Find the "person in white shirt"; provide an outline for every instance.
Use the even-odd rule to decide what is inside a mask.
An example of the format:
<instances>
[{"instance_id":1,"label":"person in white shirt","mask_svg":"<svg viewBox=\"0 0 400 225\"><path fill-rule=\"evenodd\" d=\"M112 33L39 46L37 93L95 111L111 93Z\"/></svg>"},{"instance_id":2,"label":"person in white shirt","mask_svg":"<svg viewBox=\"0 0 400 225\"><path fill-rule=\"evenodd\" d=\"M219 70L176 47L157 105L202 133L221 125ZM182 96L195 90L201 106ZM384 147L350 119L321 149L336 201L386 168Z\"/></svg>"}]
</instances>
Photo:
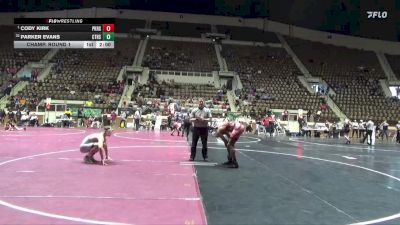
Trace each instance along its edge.
<instances>
[{"instance_id":1,"label":"person in white shirt","mask_svg":"<svg viewBox=\"0 0 400 225\"><path fill-rule=\"evenodd\" d=\"M365 122L362 121L364 120L360 120L359 125L358 123L359 138L363 138L365 135Z\"/></svg>"},{"instance_id":2,"label":"person in white shirt","mask_svg":"<svg viewBox=\"0 0 400 225\"><path fill-rule=\"evenodd\" d=\"M315 116L315 119L318 123L320 119L321 118L321 114L322 114L321 110L318 110Z\"/></svg>"},{"instance_id":3,"label":"person in white shirt","mask_svg":"<svg viewBox=\"0 0 400 225\"><path fill-rule=\"evenodd\" d=\"M122 111L121 115L120 116L121 119L120 124L120 128L126 128L126 125L127 115L125 111Z\"/></svg>"},{"instance_id":4,"label":"person in white shirt","mask_svg":"<svg viewBox=\"0 0 400 225\"><path fill-rule=\"evenodd\" d=\"M345 140L346 138L346 144L350 144L349 134L350 130L351 122L350 120L346 119L344 123L343 129L344 135Z\"/></svg>"},{"instance_id":5,"label":"person in white shirt","mask_svg":"<svg viewBox=\"0 0 400 225\"><path fill-rule=\"evenodd\" d=\"M29 115L25 113L23 115L22 113L21 120L22 124L26 126L28 123L30 119Z\"/></svg>"},{"instance_id":6,"label":"person in white shirt","mask_svg":"<svg viewBox=\"0 0 400 225\"><path fill-rule=\"evenodd\" d=\"M357 121L358 120L354 120L351 124L352 124L352 137L353 139L355 133L356 135L356 137L359 138L359 132L358 128L359 130L359 125Z\"/></svg>"},{"instance_id":7,"label":"person in white shirt","mask_svg":"<svg viewBox=\"0 0 400 225\"><path fill-rule=\"evenodd\" d=\"M97 117L95 118L94 118L91 124L91 128L95 128L93 127L96 126L96 128L100 128L101 127L101 123L99 118Z\"/></svg>"},{"instance_id":8,"label":"person in white shirt","mask_svg":"<svg viewBox=\"0 0 400 225\"><path fill-rule=\"evenodd\" d=\"M85 137L80 146L80 152L83 153L87 153L84 158L84 162L90 164L96 164L99 162L98 161L94 159L94 155L98 152L100 153L101 160L101 164L103 165L107 165L107 162L111 161L111 158L109 157L107 144L106 141L106 137L111 136L112 132L110 128L105 128L103 132L91 134Z\"/></svg>"},{"instance_id":9,"label":"person in white shirt","mask_svg":"<svg viewBox=\"0 0 400 225\"><path fill-rule=\"evenodd\" d=\"M136 131L138 131L140 127L140 123L141 115L140 109L137 109L134 115L135 127Z\"/></svg>"},{"instance_id":10,"label":"person in white shirt","mask_svg":"<svg viewBox=\"0 0 400 225\"><path fill-rule=\"evenodd\" d=\"M374 124L372 120L369 120L366 124L366 136L365 134L364 138L361 143L364 143L367 138L369 137L369 143L367 144L372 145L372 135L374 127Z\"/></svg>"},{"instance_id":11,"label":"person in white shirt","mask_svg":"<svg viewBox=\"0 0 400 225\"><path fill-rule=\"evenodd\" d=\"M30 118L30 125L33 126L39 126L38 120L38 116L37 118L36 114L33 113L31 117Z\"/></svg>"}]
</instances>

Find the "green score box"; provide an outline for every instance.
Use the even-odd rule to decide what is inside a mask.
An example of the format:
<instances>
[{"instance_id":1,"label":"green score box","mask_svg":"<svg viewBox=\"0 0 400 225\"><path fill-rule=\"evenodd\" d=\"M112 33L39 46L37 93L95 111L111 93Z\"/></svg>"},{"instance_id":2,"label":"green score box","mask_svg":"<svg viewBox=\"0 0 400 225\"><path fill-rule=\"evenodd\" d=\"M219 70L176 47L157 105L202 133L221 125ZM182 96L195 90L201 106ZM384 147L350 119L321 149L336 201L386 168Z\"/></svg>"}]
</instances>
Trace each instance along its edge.
<instances>
[{"instance_id":1,"label":"green score box","mask_svg":"<svg viewBox=\"0 0 400 225\"><path fill-rule=\"evenodd\" d=\"M114 41L114 39L115 33L113 32L103 32L103 41Z\"/></svg>"}]
</instances>

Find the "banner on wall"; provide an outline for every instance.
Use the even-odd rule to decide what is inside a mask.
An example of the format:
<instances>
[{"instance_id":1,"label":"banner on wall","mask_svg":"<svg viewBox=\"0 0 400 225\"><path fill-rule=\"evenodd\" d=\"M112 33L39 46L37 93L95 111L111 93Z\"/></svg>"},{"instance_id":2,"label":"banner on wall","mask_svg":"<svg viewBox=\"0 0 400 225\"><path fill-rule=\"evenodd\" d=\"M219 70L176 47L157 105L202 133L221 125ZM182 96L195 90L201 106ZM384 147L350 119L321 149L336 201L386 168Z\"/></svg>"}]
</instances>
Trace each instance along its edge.
<instances>
[{"instance_id":1,"label":"banner on wall","mask_svg":"<svg viewBox=\"0 0 400 225\"><path fill-rule=\"evenodd\" d=\"M72 115L73 117L77 117L78 115L78 110L80 109L82 113L83 116L88 118L91 117L95 118L97 117L101 117L102 115L102 111L101 109L89 108L71 108Z\"/></svg>"}]
</instances>

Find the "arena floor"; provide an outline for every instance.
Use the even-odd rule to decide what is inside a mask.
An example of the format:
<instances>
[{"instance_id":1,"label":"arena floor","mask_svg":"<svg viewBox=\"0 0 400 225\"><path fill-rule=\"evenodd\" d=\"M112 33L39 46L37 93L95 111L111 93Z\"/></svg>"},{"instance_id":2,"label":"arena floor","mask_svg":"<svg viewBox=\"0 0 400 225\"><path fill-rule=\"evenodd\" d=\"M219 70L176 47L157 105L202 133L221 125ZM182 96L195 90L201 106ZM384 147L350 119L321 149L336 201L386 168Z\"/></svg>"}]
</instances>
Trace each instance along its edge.
<instances>
[{"instance_id":1,"label":"arena floor","mask_svg":"<svg viewBox=\"0 0 400 225\"><path fill-rule=\"evenodd\" d=\"M240 169L228 169L215 164L226 161L226 151L222 143L210 136L209 143L209 162L202 162L199 148L197 161L188 163L189 147L184 137L171 136L165 132L138 132L123 130L116 131L109 139L110 154L114 162L107 166L88 165L83 163L83 156L78 149L80 143L85 136L98 130L42 128L30 128L26 131L0 132L0 224L182 224L186 225L209 224L363 224L400 224L400 146L393 143L379 142L373 147L357 143L346 145L344 140L280 137L276 138L249 136L242 137L237 145Z\"/></svg>"}]
</instances>

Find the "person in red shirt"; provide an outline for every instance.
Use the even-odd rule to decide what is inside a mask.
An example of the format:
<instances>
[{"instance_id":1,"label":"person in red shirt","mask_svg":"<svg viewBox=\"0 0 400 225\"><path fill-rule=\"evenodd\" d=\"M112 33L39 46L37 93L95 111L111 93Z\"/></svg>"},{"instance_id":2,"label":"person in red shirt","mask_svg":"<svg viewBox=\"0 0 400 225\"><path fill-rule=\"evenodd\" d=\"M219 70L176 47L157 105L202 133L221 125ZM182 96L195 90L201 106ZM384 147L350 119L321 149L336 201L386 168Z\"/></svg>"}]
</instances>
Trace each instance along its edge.
<instances>
[{"instance_id":1,"label":"person in red shirt","mask_svg":"<svg viewBox=\"0 0 400 225\"><path fill-rule=\"evenodd\" d=\"M235 149L235 144L238 140L239 138L244 132L246 128L246 124L244 121L240 120L239 122L226 122L219 127L215 137L217 137L221 138L225 145L227 149L228 155L228 161L224 163L223 164L223 165L228 167L229 168L239 168L239 166L236 158Z\"/></svg>"},{"instance_id":2,"label":"person in red shirt","mask_svg":"<svg viewBox=\"0 0 400 225\"><path fill-rule=\"evenodd\" d=\"M272 116L268 116L264 118L261 122L262 124L265 128L266 132L270 134L270 136L271 138L274 131L274 123L275 121L273 117Z\"/></svg>"},{"instance_id":3,"label":"person in red shirt","mask_svg":"<svg viewBox=\"0 0 400 225\"><path fill-rule=\"evenodd\" d=\"M269 125L271 119L268 115L267 117L264 117L261 122L264 127L267 128Z\"/></svg>"}]
</instances>

